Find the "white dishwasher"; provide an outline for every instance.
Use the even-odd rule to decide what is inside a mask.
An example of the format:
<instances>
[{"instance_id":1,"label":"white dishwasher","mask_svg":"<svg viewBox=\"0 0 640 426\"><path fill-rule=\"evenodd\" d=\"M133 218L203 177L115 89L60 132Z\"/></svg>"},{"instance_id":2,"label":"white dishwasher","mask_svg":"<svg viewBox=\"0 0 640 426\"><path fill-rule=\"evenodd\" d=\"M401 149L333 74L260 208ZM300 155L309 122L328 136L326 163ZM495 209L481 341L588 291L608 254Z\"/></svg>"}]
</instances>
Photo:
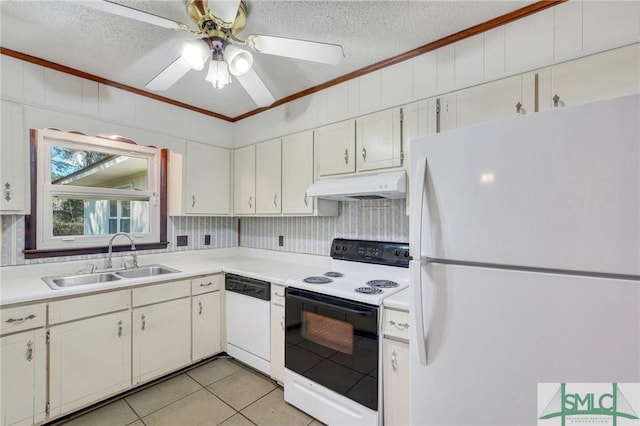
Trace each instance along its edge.
<instances>
[{"instance_id":1,"label":"white dishwasher","mask_svg":"<svg viewBox=\"0 0 640 426\"><path fill-rule=\"evenodd\" d=\"M270 374L270 286L269 282L227 273L225 277L226 304L227 353L238 360L268 375Z\"/></svg>"}]
</instances>

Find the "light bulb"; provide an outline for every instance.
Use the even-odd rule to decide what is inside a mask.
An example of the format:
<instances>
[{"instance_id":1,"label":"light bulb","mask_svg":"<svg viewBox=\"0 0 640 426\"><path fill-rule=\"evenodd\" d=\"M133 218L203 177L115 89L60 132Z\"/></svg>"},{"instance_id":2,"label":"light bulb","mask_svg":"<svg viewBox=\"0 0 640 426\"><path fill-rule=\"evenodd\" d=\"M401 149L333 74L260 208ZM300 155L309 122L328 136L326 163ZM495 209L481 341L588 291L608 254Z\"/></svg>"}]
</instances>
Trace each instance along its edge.
<instances>
[{"instance_id":1,"label":"light bulb","mask_svg":"<svg viewBox=\"0 0 640 426\"><path fill-rule=\"evenodd\" d=\"M201 40L194 40L192 41L186 42L182 45L181 56L193 70L202 70L209 56L210 51L206 43Z\"/></svg>"},{"instance_id":2,"label":"light bulb","mask_svg":"<svg viewBox=\"0 0 640 426\"><path fill-rule=\"evenodd\" d=\"M215 60L211 59L208 71L206 78L207 81L211 82L214 88L221 90L226 84L230 83L230 77L229 72L227 68L227 64L223 61Z\"/></svg>"},{"instance_id":3,"label":"light bulb","mask_svg":"<svg viewBox=\"0 0 640 426\"><path fill-rule=\"evenodd\" d=\"M228 44L224 50L224 54L225 60L229 66L229 72L234 75L239 76L245 74L251 68L253 59L251 53L245 50L241 49L234 45Z\"/></svg>"}]
</instances>

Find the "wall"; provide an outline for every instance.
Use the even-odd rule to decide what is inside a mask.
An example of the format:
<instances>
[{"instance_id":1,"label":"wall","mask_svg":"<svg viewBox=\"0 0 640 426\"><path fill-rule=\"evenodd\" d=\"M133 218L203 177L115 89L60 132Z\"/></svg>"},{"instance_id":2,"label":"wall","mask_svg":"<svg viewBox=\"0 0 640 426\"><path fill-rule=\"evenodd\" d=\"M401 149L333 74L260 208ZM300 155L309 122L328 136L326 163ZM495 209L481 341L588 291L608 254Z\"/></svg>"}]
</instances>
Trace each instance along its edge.
<instances>
[{"instance_id":1,"label":"wall","mask_svg":"<svg viewBox=\"0 0 640 426\"><path fill-rule=\"evenodd\" d=\"M241 218L241 246L262 249L286 251L322 255L329 255L331 240L338 237L400 242L409 242L409 218L406 214L405 200L364 200L355 202L340 202L339 207L339 215L335 217L297 217ZM278 239L280 235L284 236L284 247L278 247Z\"/></svg>"}]
</instances>

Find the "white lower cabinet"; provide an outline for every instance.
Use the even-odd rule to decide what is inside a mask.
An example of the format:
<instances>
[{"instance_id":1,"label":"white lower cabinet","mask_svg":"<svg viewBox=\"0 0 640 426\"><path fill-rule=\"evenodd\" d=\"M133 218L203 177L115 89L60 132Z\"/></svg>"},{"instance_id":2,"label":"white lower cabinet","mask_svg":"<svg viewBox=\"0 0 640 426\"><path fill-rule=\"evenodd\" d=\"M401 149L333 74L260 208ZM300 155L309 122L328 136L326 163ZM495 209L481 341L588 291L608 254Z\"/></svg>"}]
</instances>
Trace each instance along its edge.
<instances>
[{"instance_id":1,"label":"white lower cabinet","mask_svg":"<svg viewBox=\"0 0 640 426\"><path fill-rule=\"evenodd\" d=\"M222 351L221 338L221 323L222 319L221 310L221 300L222 274L192 280L192 304L191 308L192 322L191 342L192 346L192 360L196 361L218 353Z\"/></svg>"},{"instance_id":2,"label":"white lower cabinet","mask_svg":"<svg viewBox=\"0 0 640 426\"><path fill-rule=\"evenodd\" d=\"M41 421L45 419L46 400L46 357L45 330L42 328L0 337L0 376L1 380L0 393L0 422L1 426L30 425Z\"/></svg>"},{"instance_id":3,"label":"white lower cabinet","mask_svg":"<svg viewBox=\"0 0 640 426\"><path fill-rule=\"evenodd\" d=\"M270 374L271 378L280 383L284 382L285 356L285 310L284 287L279 285L272 284L271 289L271 339L270 343L271 347Z\"/></svg>"},{"instance_id":4,"label":"white lower cabinet","mask_svg":"<svg viewBox=\"0 0 640 426\"><path fill-rule=\"evenodd\" d=\"M66 413L131 387L131 323L130 310L126 310L73 321L67 323L51 326L50 331L50 383L49 387L50 397L50 415L55 416Z\"/></svg>"},{"instance_id":5,"label":"white lower cabinet","mask_svg":"<svg viewBox=\"0 0 640 426\"><path fill-rule=\"evenodd\" d=\"M189 364L191 360L191 302L189 296L162 302L140 307L134 307L132 316L133 358L132 368L134 384L144 382ZM151 287L152 290L162 294L162 288L153 288L169 285L179 285L179 283L170 283ZM134 303L137 289L134 289Z\"/></svg>"},{"instance_id":6,"label":"white lower cabinet","mask_svg":"<svg viewBox=\"0 0 640 426\"><path fill-rule=\"evenodd\" d=\"M391 426L409 425L409 336L408 332L409 326L409 312L385 309L383 313L383 354L383 377L384 425Z\"/></svg>"}]
</instances>

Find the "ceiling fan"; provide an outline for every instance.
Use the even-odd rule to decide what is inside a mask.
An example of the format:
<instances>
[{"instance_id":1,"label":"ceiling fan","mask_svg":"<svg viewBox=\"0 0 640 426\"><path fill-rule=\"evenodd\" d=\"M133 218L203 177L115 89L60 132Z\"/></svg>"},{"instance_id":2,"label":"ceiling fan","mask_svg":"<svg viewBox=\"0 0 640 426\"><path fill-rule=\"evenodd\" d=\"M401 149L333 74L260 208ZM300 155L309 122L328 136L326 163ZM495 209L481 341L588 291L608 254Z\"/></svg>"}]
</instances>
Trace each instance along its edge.
<instances>
[{"instance_id":1,"label":"ceiling fan","mask_svg":"<svg viewBox=\"0 0 640 426\"><path fill-rule=\"evenodd\" d=\"M276 100L263 82L252 68L253 57L250 51L333 65L340 63L344 57L343 49L340 45L271 36L251 34L241 39L238 35L246 28L247 12L245 2L237 0L186 0L187 13L199 30L194 31L185 24L112 2L108 0L89 1L73 0L83 5L112 14L122 16L177 31L191 33L202 37L184 43L179 57L147 83L145 87L151 90L160 91L168 89L191 69L202 70L208 62L207 80L217 89L222 89L234 76L260 108L271 105Z\"/></svg>"}]
</instances>

